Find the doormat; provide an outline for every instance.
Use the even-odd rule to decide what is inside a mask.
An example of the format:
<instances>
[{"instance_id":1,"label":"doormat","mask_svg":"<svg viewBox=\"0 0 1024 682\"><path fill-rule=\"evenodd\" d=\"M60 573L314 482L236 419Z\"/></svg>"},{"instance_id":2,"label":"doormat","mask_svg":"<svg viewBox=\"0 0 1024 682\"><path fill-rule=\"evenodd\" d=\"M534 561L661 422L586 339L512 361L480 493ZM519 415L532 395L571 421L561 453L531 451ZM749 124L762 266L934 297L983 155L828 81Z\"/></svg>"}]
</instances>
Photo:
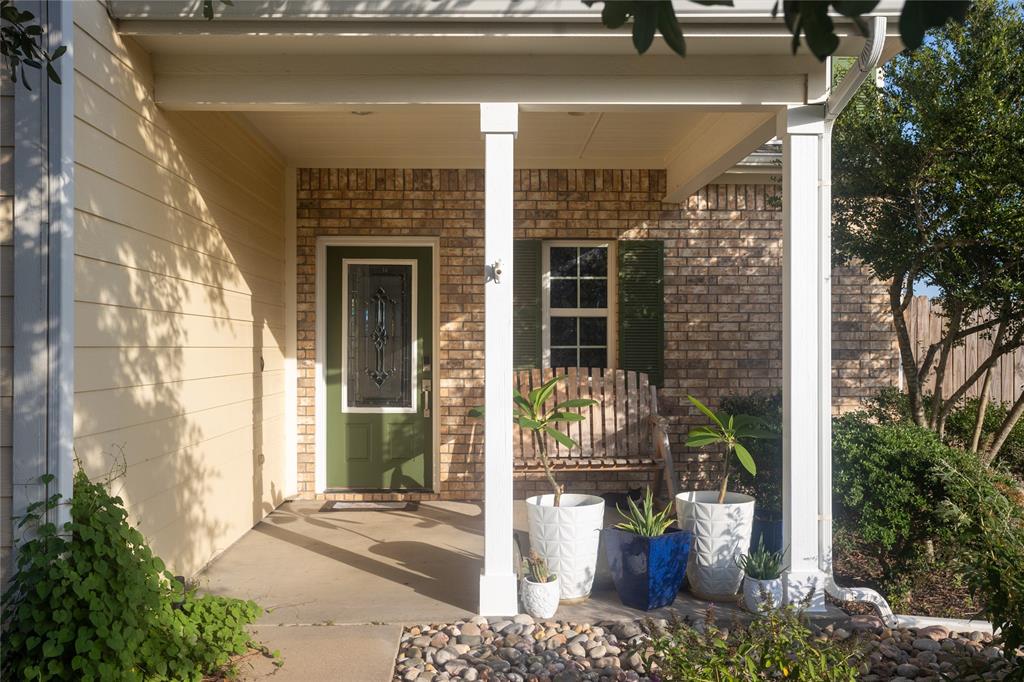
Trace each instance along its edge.
<instances>
[{"instance_id":1,"label":"doormat","mask_svg":"<svg viewBox=\"0 0 1024 682\"><path fill-rule=\"evenodd\" d=\"M327 501L320 510L320 512L363 511L415 511L418 507L418 503L413 501L397 501L393 502L383 501Z\"/></svg>"}]
</instances>

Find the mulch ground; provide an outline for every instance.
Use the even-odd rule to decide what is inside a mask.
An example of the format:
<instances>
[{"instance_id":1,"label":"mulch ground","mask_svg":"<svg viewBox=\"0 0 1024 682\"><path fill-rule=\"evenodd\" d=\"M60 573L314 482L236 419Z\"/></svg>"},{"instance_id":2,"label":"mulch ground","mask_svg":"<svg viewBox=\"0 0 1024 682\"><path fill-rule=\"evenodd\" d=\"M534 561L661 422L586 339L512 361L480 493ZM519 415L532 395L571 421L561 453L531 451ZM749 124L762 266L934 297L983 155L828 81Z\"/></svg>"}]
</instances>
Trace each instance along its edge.
<instances>
[{"instance_id":1,"label":"mulch ground","mask_svg":"<svg viewBox=\"0 0 1024 682\"><path fill-rule=\"evenodd\" d=\"M940 560L936 560L927 570L919 571L909 588L909 592L904 596L887 595L895 611L925 616L968 619L984 618L982 602L971 595L961 571ZM834 574L839 585L869 587L886 594L880 587L881 570L875 560L855 550L836 548L834 560ZM847 603L839 605L851 613L869 613L873 610L866 605Z\"/></svg>"}]
</instances>

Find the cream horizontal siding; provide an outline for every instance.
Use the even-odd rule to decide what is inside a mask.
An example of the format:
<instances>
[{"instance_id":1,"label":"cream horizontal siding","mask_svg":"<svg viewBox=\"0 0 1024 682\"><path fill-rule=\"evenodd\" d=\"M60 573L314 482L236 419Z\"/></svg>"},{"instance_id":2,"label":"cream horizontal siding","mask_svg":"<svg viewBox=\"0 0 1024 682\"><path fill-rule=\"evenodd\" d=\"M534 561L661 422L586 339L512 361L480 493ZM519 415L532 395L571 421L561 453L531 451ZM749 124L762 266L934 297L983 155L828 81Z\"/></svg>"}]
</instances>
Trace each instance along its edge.
<instances>
[{"instance_id":1,"label":"cream horizontal siding","mask_svg":"<svg viewBox=\"0 0 1024 682\"><path fill-rule=\"evenodd\" d=\"M14 103L13 88L5 72L0 69L0 590L5 583L11 567L12 527L12 482L13 453L11 445L12 423L12 401L13 347L11 334L13 306L13 199L14 189L13 166L14 140Z\"/></svg>"},{"instance_id":2,"label":"cream horizontal siding","mask_svg":"<svg viewBox=\"0 0 1024 682\"><path fill-rule=\"evenodd\" d=\"M162 112L154 103L148 57L136 44L117 36L100 2L75 3L76 93L76 356L75 445L84 466L94 476L108 470L113 455L123 455L128 470L114 487L143 533L175 572L191 576L280 502L284 475L284 167L280 156L235 114Z\"/></svg>"}]
</instances>

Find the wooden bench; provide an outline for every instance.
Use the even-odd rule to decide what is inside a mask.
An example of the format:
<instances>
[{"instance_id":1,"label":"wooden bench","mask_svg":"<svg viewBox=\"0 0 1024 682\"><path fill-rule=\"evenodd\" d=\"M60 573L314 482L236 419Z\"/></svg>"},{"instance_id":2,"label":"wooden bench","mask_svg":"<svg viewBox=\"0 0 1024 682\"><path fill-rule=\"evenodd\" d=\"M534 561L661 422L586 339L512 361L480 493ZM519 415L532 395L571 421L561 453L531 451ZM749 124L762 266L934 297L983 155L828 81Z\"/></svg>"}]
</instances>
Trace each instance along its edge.
<instances>
[{"instance_id":1,"label":"wooden bench","mask_svg":"<svg viewBox=\"0 0 1024 682\"><path fill-rule=\"evenodd\" d=\"M520 370L515 373L514 388L524 394L558 373L567 375L567 379L559 382L549 404L575 398L588 398L597 401L596 405L578 410L587 418L580 422L559 423L557 427L576 441L580 447L569 450L551 438L547 440L549 457L555 472L655 472L653 491L657 496L664 482L670 501L676 495L677 482L663 418L658 415L657 391L646 374L631 371L596 368L570 368L554 370ZM515 473L520 477L544 473L544 469L531 434L524 429L515 428L513 432Z\"/></svg>"}]
</instances>

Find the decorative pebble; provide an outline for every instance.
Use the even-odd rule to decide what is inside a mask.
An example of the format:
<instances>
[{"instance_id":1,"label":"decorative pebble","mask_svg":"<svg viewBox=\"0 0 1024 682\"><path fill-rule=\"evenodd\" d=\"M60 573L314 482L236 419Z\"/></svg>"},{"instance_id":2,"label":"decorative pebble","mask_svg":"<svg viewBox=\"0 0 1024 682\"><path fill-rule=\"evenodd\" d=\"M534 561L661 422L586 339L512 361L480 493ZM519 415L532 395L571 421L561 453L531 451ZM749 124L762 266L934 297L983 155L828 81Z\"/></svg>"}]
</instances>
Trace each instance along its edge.
<instances>
[{"instance_id":1,"label":"decorative pebble","mask_svg":"<svg viewBox=\"0 0 1024 682\"><path fill-rule=\"evenodd\" d=\"M651 682L638 650L647 636L638 621L583 623L535 620L523 614L514 618L487 619L480 617L448 624L421 624L409 627L401 636L394 674L395 682L477 682L505 680L509 682ZM889 629L875 616L855 616L832 626L812 627L816 640L852 643L863 652L856 664L862 682L932 682L943 678L970 681L1004 680L1012 671L1010 662L993 642L991 634L982 632L954 633L938 625L915 629ZM646 621L655 633L668 627L667 621Z\"/></svg>"}]
</instances>

